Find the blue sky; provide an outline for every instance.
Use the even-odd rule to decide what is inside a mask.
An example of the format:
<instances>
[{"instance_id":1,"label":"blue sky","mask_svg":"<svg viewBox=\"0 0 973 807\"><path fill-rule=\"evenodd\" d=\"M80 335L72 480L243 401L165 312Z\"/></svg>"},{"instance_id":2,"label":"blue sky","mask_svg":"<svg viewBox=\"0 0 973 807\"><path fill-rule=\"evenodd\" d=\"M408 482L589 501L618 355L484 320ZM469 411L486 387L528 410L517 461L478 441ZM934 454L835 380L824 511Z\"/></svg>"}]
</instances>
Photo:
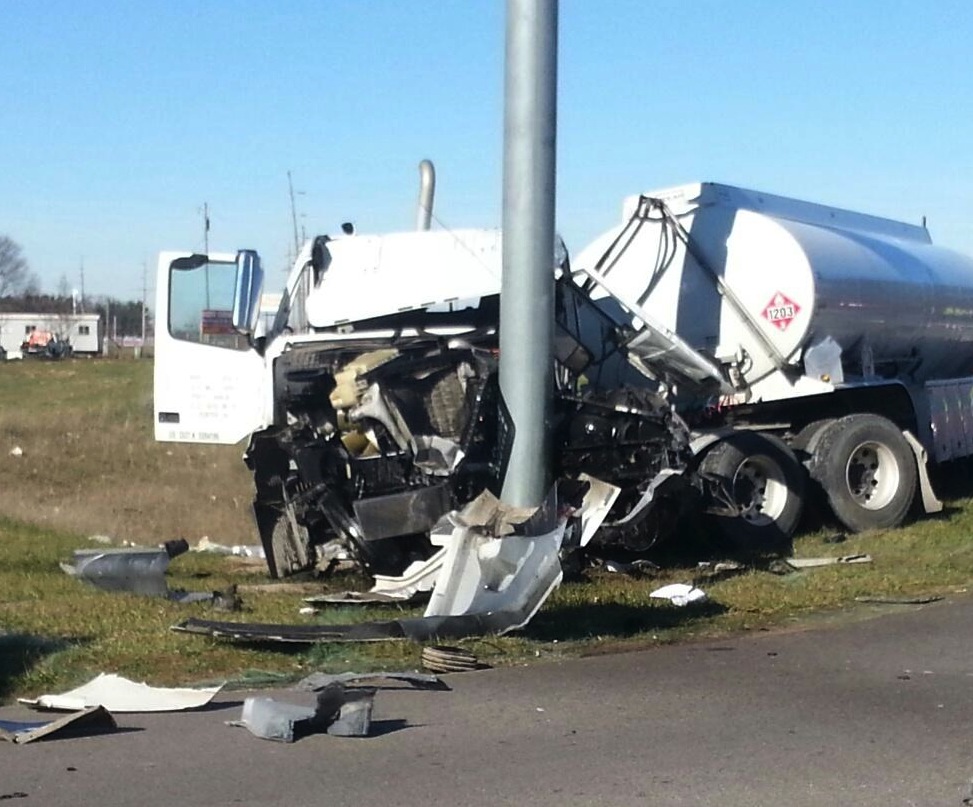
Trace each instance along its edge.
<instances>
[{"instance_id":1,"label":"blue sky","mask_svg":"<svg viewBox=\"0 0 973 807\"><path fill-rule=\"evenodd\" d=\"M259 249L273 280L281 280L293 239L286 171L292 170L300 225L310 234L337 231L341 221L353 220L364 233L413 227L420 158L429 157L437 166L436 216L447 227L499 226L501 216L504 4L501 0L132 1L3 0L0 6L0 230L19 242L46 290L55 291L62 276L77 288L83 261L86 292L137 299L146 262L152 290L157 251L173 248L203 249L202 204L210 205L212 250ZM811 2L804 0L699 0L687 4L626 0L561 0L560 10L557 226L574 252L618 220L624 195L696 180L720 181L914 222L926 215L934 241L973 255L973 4L968 0Z\"/></svg>"}]
</instances>

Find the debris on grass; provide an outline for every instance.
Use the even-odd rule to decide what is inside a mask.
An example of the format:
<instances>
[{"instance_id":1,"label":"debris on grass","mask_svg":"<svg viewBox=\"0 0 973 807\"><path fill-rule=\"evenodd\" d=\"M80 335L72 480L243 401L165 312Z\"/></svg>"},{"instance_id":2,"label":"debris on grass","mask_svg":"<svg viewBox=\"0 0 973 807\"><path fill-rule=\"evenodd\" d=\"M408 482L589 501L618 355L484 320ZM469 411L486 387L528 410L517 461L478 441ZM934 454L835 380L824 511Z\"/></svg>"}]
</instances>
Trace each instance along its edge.
<instances>
[{"instance_id":1,"label":"debris on grass","mask_svg":"<svg viewBox=\"0 0 973 807\"><path fill-rule=\"evenodd\" d=\"M538 508L511 510L487 490L461 510L449 513L433 528L445 553L424 617L358 624L325 626L223 623L189 618L171 629L240 641L300 643L375 641L407 638L417 642L489 634L501 635L526 625L561 581L563 575L558 558L572 509L568 502L560 502L556 487Z\"/></svg>"},{"instance_id":2,"label":"debris on grass","mask_svg":"<svg viewBox=\"0 0 973 807\"><path fill-rule=\"evenodd\" d=\"M165 576L170 560L188 550L188 543L180 539L165 544L158 548L128 547L112 549L83 549L74 551L74 564L61 563L60 567L66 573L106 591L131 593L144 596L161 597L180 604L199 603L211 603L216 610L230 611L240 610L242 604L235 584L222 591L187 591L180 589L169 589Z\"/></svg>"},{"instance_id":3,"label":"debris on grass","mask_svg":"<svg viewBox=\"0 0 973 807\"><path fill-rule=\"evenodd\" d=\"M660 571L660 566L647 559L637 559L631 562L627 562L611 559L593 562L594 568L600 568L607 572L624 574L631 577L638 579L654 575Z\"/></svg>"},{"instance_id":4,"label":"debris on grass","mask_svg":"<svg viewBox=\"0 0 973 807\"><path fill-rule=\"evenodd\" d=\"M224 545L211 541L208 536L203 536L191 549L195 552L203 552L264 560L265 558L265 552L262 546L258 545Z\"/></svg>"},{"instance_id":5,"label":"debris on grass","mask_svg":"<svg viewBox=\"0 0 973 807\"><path fill-rule=\"evenodd\" d=\"M693 603L702 602L707 599L706 593L702 590L689 584L679 583L673 583L657 589L649 594L650 597L658 599L665 599L676 606L682 607Z\"/></svg>"},{"instance_id":6,"label":"debris on grass","mask_svg":"<svg viewBox=\"0 0 973 807\"><path fill-rule=\"evenodd\" d=\"M831 565L842 564L848 564L871 563L873 558L867 554L854 554L845 556L833 557L793 558L787 558L784 562L788 565L796 569L801 569L814 568Z\"/></svg>"},{"instance_id":7,"label":"debris on grass","mask_svg":"<svg viewBox=\"0 0 973 807\"><path fill-rule=\"evenodd\" d=\"M80 549L74 551L73 564L60 563L62 571L90 583L103 590L128 592L150 596L166 596L167 588L164 575L169 563L170 558L164 549L130 548L110 549Z\"/></svg>"},{"instance_id":8,"label":"debris on grass","mask_svg":"<svg viewBox=\"0 0 973 807\"><path fill-rule=\"evenodd\" d=\"M855 601L861 603L916 605L927 604L941 601L945 599L942 595L921 595L919 596L855 596Z\"/></svg>"}]
</instances>

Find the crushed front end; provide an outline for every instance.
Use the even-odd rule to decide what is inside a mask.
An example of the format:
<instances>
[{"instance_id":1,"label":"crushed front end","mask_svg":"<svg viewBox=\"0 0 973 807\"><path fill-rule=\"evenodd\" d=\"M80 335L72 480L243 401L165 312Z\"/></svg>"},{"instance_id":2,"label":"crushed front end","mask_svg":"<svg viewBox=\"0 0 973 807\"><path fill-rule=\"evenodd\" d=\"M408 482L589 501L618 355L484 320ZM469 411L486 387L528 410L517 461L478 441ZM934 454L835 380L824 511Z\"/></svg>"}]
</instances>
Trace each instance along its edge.
<instances>
[{"instance_id":1,"label":"crushed front end","mask_svg":"<svg viewBox=\"0 0 973 807\"><path fill-rule=\"evenodd\" d=\"M368 339L367 328L345 338L338 334L295 342L274 361L275 425L254 435L246 456L256 480L255 515L272 577L279 577L327 565L327 547L343 546L369 574L400 574L411 562L428 558L432 551L428 532L445 514L466 504L485 489L499 495L512 433L499 392L495 301L480 305L479 318L460 338L443 336L394 318L375 323L394 335ZM622 493L590 545L603 554L642 554L667 533L686 499L683 473L690 460L688 432L654 385L628 386L610 360L624 354L623 333L576 286L561 277L557 293L556 391L552 416L554 477L575 479L586 474L620 487Z\"/></svg>"}]
</instances>

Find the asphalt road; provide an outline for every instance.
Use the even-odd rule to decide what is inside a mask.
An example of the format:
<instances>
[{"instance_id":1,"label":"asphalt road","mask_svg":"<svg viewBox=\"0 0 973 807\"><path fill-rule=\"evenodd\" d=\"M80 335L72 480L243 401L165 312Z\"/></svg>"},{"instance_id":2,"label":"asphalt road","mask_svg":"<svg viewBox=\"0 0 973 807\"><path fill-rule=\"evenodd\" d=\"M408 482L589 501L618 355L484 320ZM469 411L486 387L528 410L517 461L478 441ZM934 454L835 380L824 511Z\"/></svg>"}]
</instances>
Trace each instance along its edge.
<instances>
[{"instance_id":1,"label":"asphalt road","mask_svg":"<svg viewBox=\"0 0 973 807\"><path fill-rule=\"evenodd\" d=\"M802 632L767 634L634 653L447 676L452 692L381 690L376 699L375 736L353 740L314 734L293 744L272 743L223 722L239 718L243 692L221 695L214 709L191 713L117 716L122 731L111 735L0 746L0 799L15 805L141 805L310 805L387 805L391 807L472 805L829 805L963 805L973 776L973 662L969 641L973 600L903 610L869 621ZM0 709L0 719L37 718L36 714L11 705ZM261 694L309 704L311 695L282 691Z\"/></svg>"}]
</instances>

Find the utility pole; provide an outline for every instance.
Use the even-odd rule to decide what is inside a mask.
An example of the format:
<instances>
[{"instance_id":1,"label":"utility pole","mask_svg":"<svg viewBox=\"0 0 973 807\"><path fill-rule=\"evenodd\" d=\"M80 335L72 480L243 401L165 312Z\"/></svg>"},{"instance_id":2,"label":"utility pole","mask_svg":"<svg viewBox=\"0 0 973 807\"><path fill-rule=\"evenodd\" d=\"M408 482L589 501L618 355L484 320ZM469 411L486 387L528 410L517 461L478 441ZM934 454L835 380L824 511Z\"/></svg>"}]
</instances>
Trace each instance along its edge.
<instances>
[{"instance_id":1,"label":"utility pole","mask_svg":"<svg viewBox=\"0 0 973 807\"><path fill-rule=\"evenodd\" d=\"M85 287L84 268L83 255L80 261L80 313L85 313L84 307L85 295Z\"/></svg>"},{"instance_id":2,"label":"utility pole","mask_svg":"<svg viewBox=\"0 0 973 807\"><path fill-rule=\"evenodd\" d=\"M204 231L204 254L208 257L209 249L209 243L210 219L208 213L208 203L204 201L203 209ZM204 268L205 284L205 300L206 310L210 309L210 287L209 268L208 261ZM144 294L143 296L143 342L144 340Z\"/></svg>"},{"instance_id":3,"label":"utility pole","mask_svg":"<svg viewBox=\"0 0 973 807\"><path fill-rule=\"evenodd\" d=\"M204 202L203 208L204 230L204 254L208 255L209 250L208 241L208 236L210 228L210 222L208 212L208 203Z\"/></svg>"},{"instance_id":4,"label":"utility pole","mask_svg":"<svg viewBox=\"0 0 973 807\"><path fill-rule=\"evenodd\" d=\"M540 505L547 493L551 478L549 423L553 394L553 369L555 170L558 0L507 0L504 117L503 224L499 381L502 395L513 421L514 439L501 495L506 503L523 507Z\"/></svg>"},{"instance_id":5,"label":"utility pole","mask_svg":"<svg viewBox=\"0 0 973 807\"><path fill-rule=\"evenodd\" d=\"M145 346L146 332L146 309L147 287L147 263L143 261L142 270L142 295L141 318L141 344L143 351Z\"/></svg>"},{"instance_id":6,"label":"utility pole","mask_svg":"<svg viewBox=\"0 0 973 807\"><path fill-rule=\"evenodd\" d=\"M301 243L299 240L295 199L295 192L293 186L291 170L287 171L292 219L294 240L295 259L300 250Z\"/></svg>"}]
</instances>

